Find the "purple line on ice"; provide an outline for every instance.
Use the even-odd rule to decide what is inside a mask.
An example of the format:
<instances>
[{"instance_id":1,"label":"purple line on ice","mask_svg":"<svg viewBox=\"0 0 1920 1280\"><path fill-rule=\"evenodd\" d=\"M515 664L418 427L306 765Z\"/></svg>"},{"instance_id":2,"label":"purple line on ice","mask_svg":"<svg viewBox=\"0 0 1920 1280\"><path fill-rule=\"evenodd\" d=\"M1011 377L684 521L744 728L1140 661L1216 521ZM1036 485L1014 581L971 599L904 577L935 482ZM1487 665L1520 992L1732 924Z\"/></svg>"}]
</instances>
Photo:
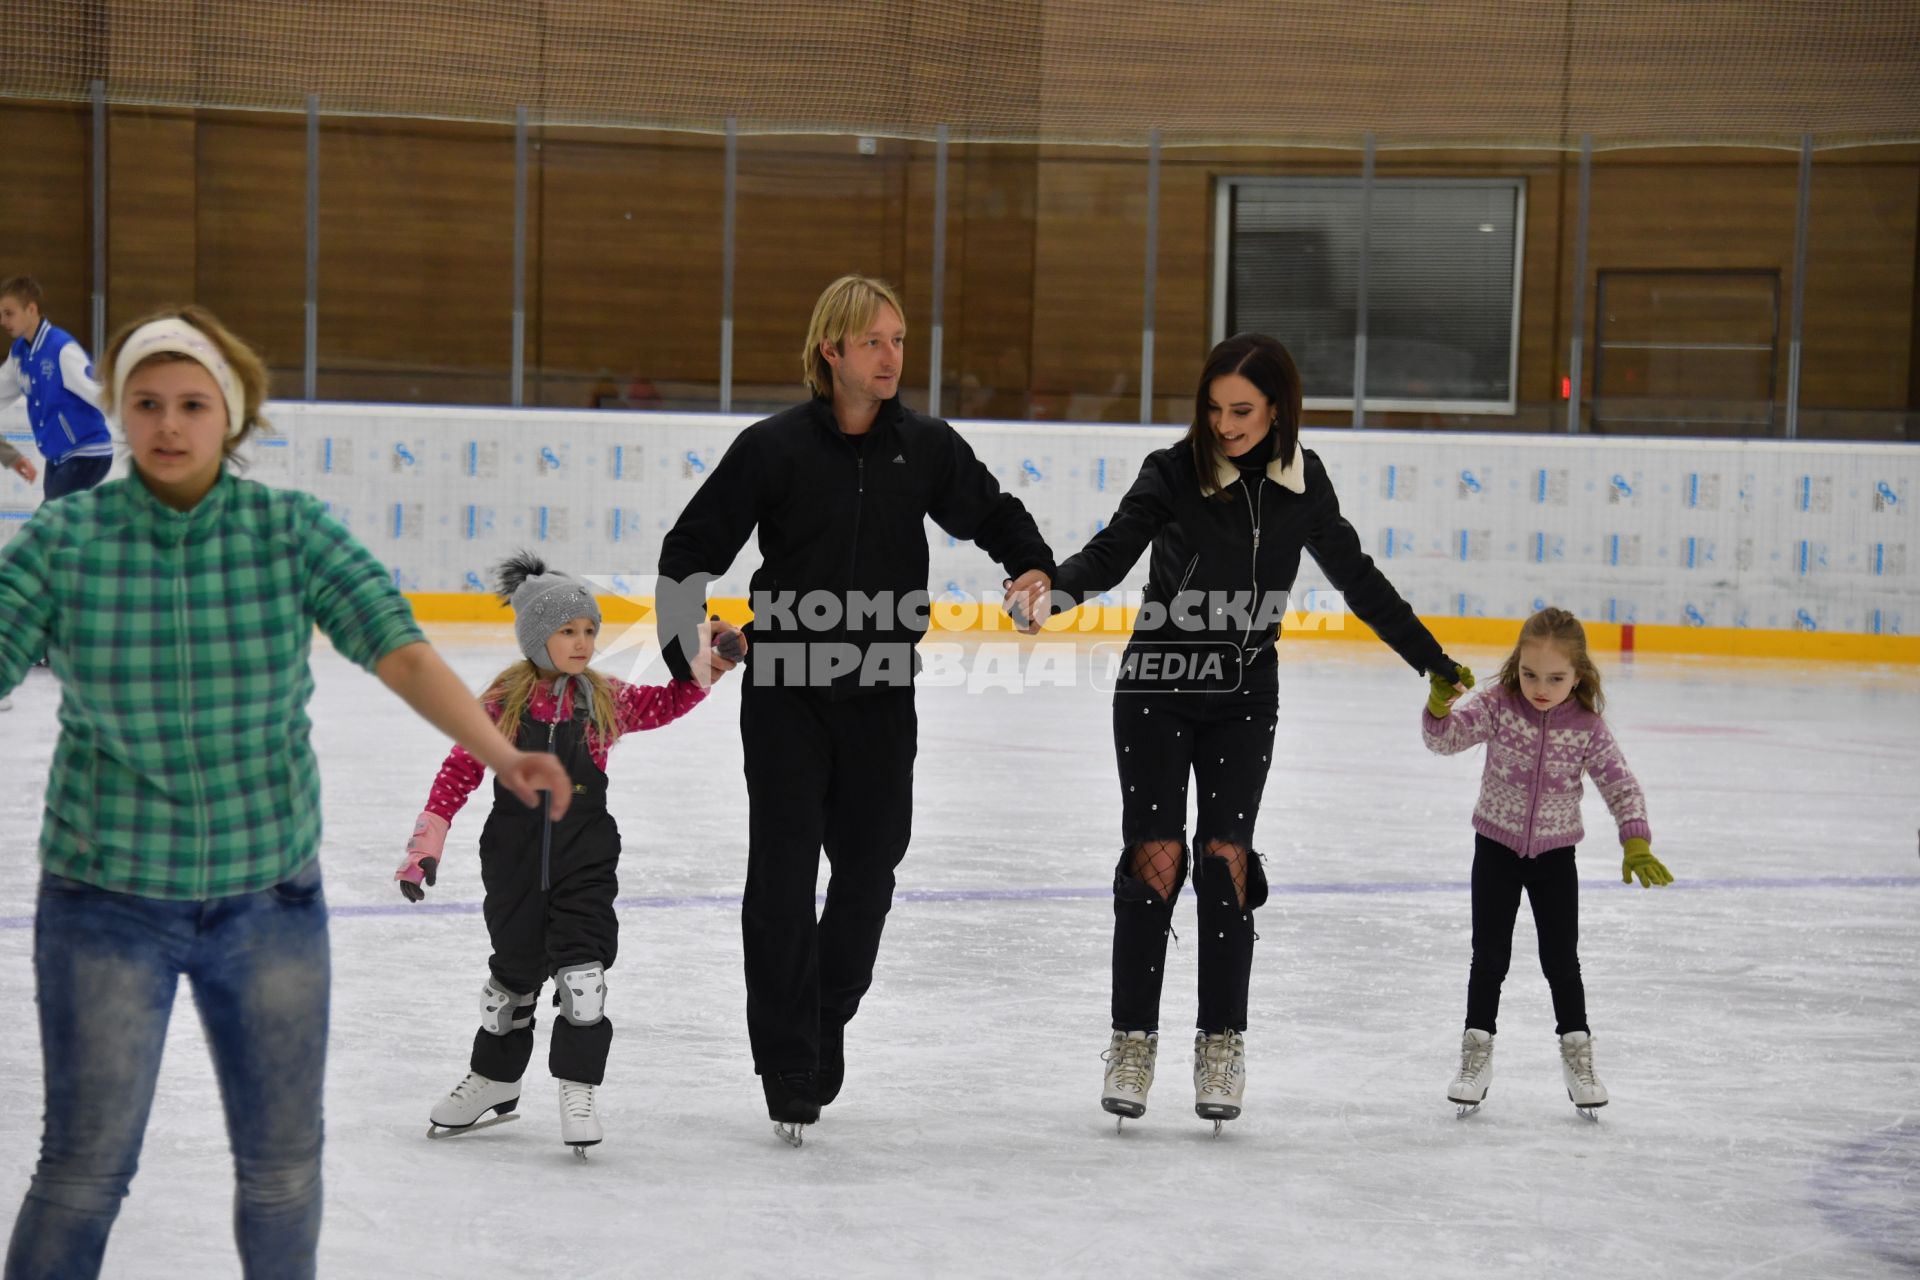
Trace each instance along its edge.
<instances>
[{"instance_id":1,"label":"purple line on ice","mask_svg":"<svg viewBox=\"0 0 1920 1280\"><path fill-rule=\"evenodd\" d=\"M1679 880L1665 888L1676 891L1847 889L1920 889L1920 876L1826 876L1781 878L1749 877ZM1072 900L1104 899L1112 894L1109 885L1085 887L1053 886L999 889L902 890L894 896L898 903L918 903ZM1273 883L1270 891L1273 896L1346 895L1393 895L1449 892L1466 893L1469 887L1465 880L1412 882ZM480 902L428 902L333 906L329 914L340 919L421 915L470 915L482 912ZM739 907L739 894L707 894L703 895L626 897L615 900L616 909L627 910ZM1614 879L1582 880L1582 890L1593 892L1630 889ZM0 917L0 929L31 928L33 916Z\"/></svg>"}]
</instances>

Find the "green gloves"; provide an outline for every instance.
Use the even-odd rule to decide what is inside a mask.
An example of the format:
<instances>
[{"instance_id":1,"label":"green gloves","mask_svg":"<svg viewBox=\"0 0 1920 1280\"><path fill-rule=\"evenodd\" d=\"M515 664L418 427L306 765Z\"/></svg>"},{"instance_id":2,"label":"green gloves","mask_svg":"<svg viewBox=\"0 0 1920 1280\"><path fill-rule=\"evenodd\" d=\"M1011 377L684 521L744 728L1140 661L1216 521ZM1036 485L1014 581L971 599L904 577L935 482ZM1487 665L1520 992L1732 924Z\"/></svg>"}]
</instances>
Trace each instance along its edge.
<instances>
[{"instance_id":1,"label":"green gloves","mask_svg":"<svg viewBox=\"0 0 1920 1280\"><path fill-rule=\"evenodd\" d=\"M1453 687L1457 683L1471 690L1476 682L1472 672L1463 665L1456 665L1457 677L1450 678L1438 672L1429 673L1431 690L1427 703L1428 710L1435 718L1444 718L1449 714L1451 703L1459 696Z\"/></svg>"},{"instance_id":2,"label":"green gloves","mask_svg":"<svg viewBox=\"0 0 1920 1280\"><path fill-rule=\"evenodd\" d=\"M1623 862L1622 883L1630 883L1637 876L1642 887L1671 884L1674 877L1663 864L1651 853L1649 840L1634 836L1623 841Z\"/></svg>"}]
</instances>

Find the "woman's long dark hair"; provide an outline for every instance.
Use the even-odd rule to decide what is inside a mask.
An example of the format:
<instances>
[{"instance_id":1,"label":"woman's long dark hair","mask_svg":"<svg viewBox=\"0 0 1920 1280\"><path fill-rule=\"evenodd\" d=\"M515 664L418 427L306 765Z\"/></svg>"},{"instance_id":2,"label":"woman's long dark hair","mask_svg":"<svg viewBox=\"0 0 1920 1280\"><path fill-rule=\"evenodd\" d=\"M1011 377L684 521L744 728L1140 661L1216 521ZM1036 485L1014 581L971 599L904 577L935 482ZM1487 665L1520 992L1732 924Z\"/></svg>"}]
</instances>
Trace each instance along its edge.
<instances>
[{"instance_id":1,"label":"woman's long dark hair","mask_svg":"<svg viewBox=\"0 0 1920 1280\"><path fill-rule=\"evenodd\" d=\"M1268 400L1276 411L1271 429L1274 437L1273 457L1287 465L1297 449L1302 400L1301 382L1295 364L1284 346L1270 336L1245 332L1217 344L1208 356L1197 385L1194 415L1187 437L1198 473L1203 495L1223 497L1215 473L1225 456L1209 421L1209 401L1212 382L1223 376L1237 374L1249 380Z\"/></svg>"}]
</instances>

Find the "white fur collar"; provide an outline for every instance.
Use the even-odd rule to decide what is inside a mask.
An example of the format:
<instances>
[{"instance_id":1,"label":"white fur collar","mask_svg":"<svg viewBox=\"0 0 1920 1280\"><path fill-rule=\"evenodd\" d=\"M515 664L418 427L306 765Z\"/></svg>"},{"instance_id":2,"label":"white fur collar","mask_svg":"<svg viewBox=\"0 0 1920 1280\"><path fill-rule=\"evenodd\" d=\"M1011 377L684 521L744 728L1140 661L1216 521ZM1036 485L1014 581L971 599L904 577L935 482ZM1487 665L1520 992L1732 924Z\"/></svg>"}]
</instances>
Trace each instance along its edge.
<instances>
[{"instance_id":1,"label":"white fur collar","mask_svg":"<svg viewBox=\"0 0 1920 1280\"><path fill-rule=\"evenodd\" d=\"M1266 477L1296 494L1303 494L1305 489L1304 470L1304 449L1296 443L1291 459L1284 466L1279 458L1270 459L1265 468ZM1241 472L1231 459L1222 456L1217 464L1215 477L1218 489L1225 490L1239 478Z\"/></svg>"}]
</instances>

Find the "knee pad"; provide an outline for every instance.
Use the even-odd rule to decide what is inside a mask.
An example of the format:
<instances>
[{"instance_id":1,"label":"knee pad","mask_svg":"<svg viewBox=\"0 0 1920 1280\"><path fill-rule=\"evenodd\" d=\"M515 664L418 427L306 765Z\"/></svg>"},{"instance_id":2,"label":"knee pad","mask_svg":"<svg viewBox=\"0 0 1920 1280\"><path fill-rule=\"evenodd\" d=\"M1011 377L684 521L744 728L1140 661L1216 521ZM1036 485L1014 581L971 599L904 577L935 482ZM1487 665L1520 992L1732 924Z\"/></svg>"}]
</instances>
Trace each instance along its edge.
<instances>
[{"instance_id":1,"label":"knee pad","mask_svg":"<svg viewBox=\"0 0 1920 1280\"><path fill-rule=\"evenodd\" d=\"M556 976L557 985L556 1000L565 1019L576 1026L587 1026L600 1022L603 1016L605 993L605 980L603 966L596 964L563 971Z\"/></svg>"},{"instance_id":2,"label":"knee pad","mask_svg":"<svg viewBox=\"0 0 1920 1280\"><path fill-rule=\"evenodd\" d=\"M496 1036L505 1036L516 1030L531 1027L533 1016L532 1010L536 997L534 993L518 994L507 991L496 979L490 977L480 995L481 1027L487 1032Z\"/></svg>"}]
</instances>

